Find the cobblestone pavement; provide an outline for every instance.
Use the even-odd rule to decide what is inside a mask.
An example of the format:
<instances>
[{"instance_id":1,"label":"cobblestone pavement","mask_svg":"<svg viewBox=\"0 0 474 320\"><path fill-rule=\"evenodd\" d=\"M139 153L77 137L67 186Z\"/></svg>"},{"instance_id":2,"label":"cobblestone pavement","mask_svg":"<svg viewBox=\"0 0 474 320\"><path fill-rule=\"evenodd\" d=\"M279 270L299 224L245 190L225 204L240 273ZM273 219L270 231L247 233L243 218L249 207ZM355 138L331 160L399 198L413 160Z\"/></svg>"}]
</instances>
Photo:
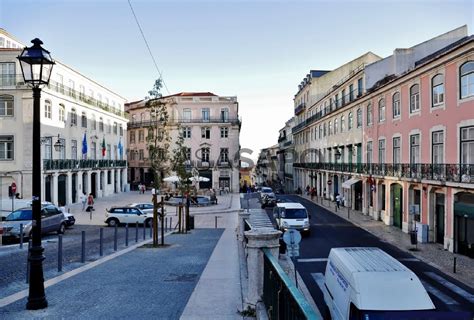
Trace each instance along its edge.
<instances>
[{"instance_id":1,"label":"cobblestone pavement","mask_svg":"<svg viewBox=\"0 0 474 320\"><path fill-rule=\"evenodd\" d=\"M0 319L30 319L34 318L63 319L113 319L117 318L138 319L178 319L183 311L186 304L203 271L214 248L222 233L223 229L200 229L186 235L173 234L167 238L167 243L172 244L168 248L152 249L139 248L72 277L47 288L46 293L49 304L47 309L35 311L25 311L26 297L0 309Z\"/></svg>"},{"instance_id":2,"label":"cobblestone pavement","mask_svg":"<svg viewBox=\"0 0 474 320\"><path fill-rule=\"evenodd\" d=\"M314 199L313 202L323 206L337 215L355 224L371 233L383 241L389 243L427 263L469 286L474 289L474 260L466 256L455 254L444 249L442 245L437 243L418 243L418 251L410 251L414 247L410 242L409 234L404 233L399 229L393 226L386 225L381 221L374 220L369 216L362 214L360 211L350 210L350 219L348 219L348 213L347 208L342 208L336 212L334 202L326 200L321 204L321 201ZM457 259L456 273L453 273L453 262L455 256ZM310 196L301 196L306 199L311 200Z\"/></svg>"}]
</instances>

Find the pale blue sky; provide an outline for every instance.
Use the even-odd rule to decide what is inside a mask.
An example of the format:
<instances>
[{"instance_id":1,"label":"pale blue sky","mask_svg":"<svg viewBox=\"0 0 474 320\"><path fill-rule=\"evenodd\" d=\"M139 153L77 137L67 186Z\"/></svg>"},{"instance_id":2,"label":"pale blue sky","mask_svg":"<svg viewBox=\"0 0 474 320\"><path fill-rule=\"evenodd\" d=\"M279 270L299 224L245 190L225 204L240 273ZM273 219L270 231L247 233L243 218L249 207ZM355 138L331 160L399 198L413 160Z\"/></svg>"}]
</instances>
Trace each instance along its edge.
<instances>
[{"instance_id":1,"label":"pale blue sky","mask_svg":"<svg viewBox=\"0 0 474 320\"><path fill-rule=\"evenodd\" d=\"M474 1L243 1L169 1L131 0L170 93L185 91L210 91L219 95L234 95L238 97L243 124L241 136L241 146L255 150L252 158L256 157L259 149L276 143L279 130L293 114L293 98L298 85L310 69L333 69L369 51L384 57L391 54L394 48L411 46L464 24L468 24L469 34L473 34ZM126 0L62 0L0 0L0 26L26 44L35 37L39 37L55 58L103 84L131 101L143 98L158 76Z\"/></svg>"}]
</instances>

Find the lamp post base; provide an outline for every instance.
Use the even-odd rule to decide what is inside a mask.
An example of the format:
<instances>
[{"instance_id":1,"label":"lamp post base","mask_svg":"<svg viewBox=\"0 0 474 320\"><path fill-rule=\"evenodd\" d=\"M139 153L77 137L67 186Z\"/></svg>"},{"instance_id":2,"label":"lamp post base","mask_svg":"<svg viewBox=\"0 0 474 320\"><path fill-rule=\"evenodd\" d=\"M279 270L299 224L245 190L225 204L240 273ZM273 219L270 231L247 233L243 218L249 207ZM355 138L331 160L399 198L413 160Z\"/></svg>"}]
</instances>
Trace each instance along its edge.
<instances>
[{"instance_id":1,"label":"lamp post base","mask_svg":"<svg viewBox=\"0 0 474 320\"><path fill-rule=\"evenodd\" d=\"M29 283L30 283L28 300L26 306L27 310L34 310L43 309L48 307L48 303L46 299L44 287L43 268L42 263L45 258L43 254L44 249L40 246L38 247L30 247L29 254L28 263L30 263L30 268Z\"/></svg>"}]
</instances>

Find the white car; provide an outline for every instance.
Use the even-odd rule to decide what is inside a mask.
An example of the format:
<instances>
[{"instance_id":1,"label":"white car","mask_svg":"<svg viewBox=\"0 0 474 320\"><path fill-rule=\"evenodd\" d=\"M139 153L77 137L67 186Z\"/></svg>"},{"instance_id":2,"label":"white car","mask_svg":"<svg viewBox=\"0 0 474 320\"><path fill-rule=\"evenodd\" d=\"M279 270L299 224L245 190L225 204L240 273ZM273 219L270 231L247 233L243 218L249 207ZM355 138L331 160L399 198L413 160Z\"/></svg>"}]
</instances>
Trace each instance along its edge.
<instances>
[{"instance_id":1,"label":"white car","mask_svg":"<svg viewBox=\"0 0 474 320\"><path fill-rule=\"evenodd\" d=\"M276 199L276 197L272 189L273 188L267 187L262 187L260 195L261 195L262 198L265 195L271 199Z\"/></svg>"},{"instance_id":2,"label":"white car","mask_svg":"<svg viewBox=\"0 0 474 320\"><path fill-rule=\"evenodd\" d=\"M152 225L153 213L146 212L134 207L125 206L121 207L113 207L109 209L106 209L105 217L105 222L108 226L113 227L120 224L133 224L137 223L140 224L144 224L149 227Z\"/></svg>"}]
</instances>

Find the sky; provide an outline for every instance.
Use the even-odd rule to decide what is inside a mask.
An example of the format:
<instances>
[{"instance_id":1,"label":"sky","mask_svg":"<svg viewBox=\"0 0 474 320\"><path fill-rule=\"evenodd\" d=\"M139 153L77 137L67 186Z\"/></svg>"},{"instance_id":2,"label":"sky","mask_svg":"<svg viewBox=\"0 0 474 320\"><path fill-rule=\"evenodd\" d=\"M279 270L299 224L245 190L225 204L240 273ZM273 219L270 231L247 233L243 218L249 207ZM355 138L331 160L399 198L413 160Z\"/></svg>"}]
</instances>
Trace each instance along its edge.
<instances>
[{"instance_id":1,"label":"sky","mask_svg":"<svg viewBox=\"0 0 474 320\"><path fill-rule=\"evenodd\" d=\"M372 1L289 1L241 1L235 0L191 1L130 0L166 86L162 91L164 95L182 92L209 91L221 96L237 96L239 103L239 113L242 118L241 147L253 150L251 158L256 159L260 149L276 144L279 130L294 113L293 99L298 85L311 69L331 70L369 51L383 57L390 55L395 48L409 47L460 26L467 25L469 34L474 34L474 1L430 1L426 0ZM54 58L70 66L131 101L143 99L159 76L133 15L128 0L0 0L0 26L24 44L36 37L41 39Z\"/></svg>"}]
</instances>

